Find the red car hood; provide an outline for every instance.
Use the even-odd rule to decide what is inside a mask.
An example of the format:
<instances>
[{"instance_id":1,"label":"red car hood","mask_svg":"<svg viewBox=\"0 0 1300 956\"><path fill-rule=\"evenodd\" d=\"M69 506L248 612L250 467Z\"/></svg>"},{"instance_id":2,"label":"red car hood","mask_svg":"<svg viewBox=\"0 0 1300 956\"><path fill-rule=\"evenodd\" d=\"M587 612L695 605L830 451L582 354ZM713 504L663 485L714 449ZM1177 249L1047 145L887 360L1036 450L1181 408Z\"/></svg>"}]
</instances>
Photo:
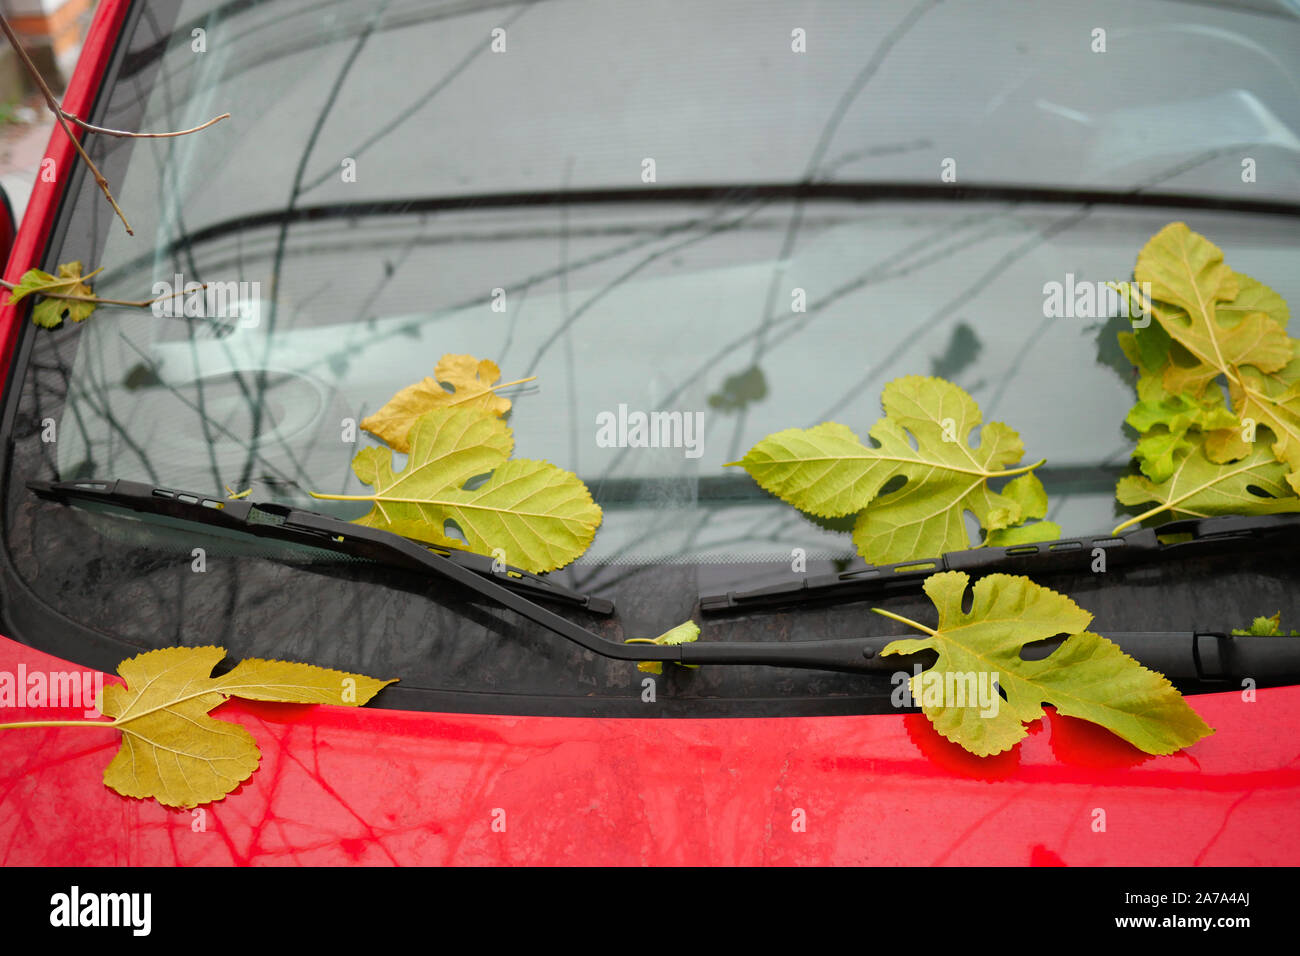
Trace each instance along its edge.
<instances>
[{"instance_id":1,"label":"red car hood","mask_svg":"<svg viewBox=\"0 0 1300 956\"><path fill-rule=\"evenodd\" d=\"M228 798L198 811L168 810L155 802L124 798L104 786L101 774L118 747L117 731L75 727L0 731L0 864L577 864L588 865L919 864L1090 865L1294 864L1300 857L1300 831L1290 824L1300 797L1300 747L1285 729L1300 723L1300 687L1261 690L1253 703L1232 692L1191 698L1194 707L1218 732L1183 753L1151 758L1093 725L1050 712L1014 751L990 759L971 756L937 735L922 715L746 719L602 719L482 716L227 702L213 715L245 725L263 751L260 769ZM67 670L75 666L0 637L0 672ZM79 718L80 712L5 710L5 720Z\"/></svg>"}]
</instances>

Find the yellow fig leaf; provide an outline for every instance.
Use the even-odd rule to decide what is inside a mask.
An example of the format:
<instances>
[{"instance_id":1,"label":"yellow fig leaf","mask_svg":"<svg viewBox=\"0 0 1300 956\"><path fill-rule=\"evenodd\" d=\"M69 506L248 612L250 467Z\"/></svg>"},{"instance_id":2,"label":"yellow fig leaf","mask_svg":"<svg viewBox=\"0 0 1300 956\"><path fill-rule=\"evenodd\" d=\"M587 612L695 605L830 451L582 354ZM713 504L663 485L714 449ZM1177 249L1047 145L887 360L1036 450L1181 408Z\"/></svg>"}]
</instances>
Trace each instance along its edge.
<instances>
[{"instance_id":1,"label":"yellow fig leaf","mask_svg":"<svg viewBox=\"0 0 1300 956\"><path fill-rule=\"evenodd\" d=\"M1220 308L1237 300L1243 284L1224 262L1221 249L1180 222L1174 222L1161 229L1139 253L1134 273L1138 282L1151 284L1152 312L1167 334L1191 356L1193 364L1169 363L1164 372L1164 385L1171 394L1186 391L1197 397L1206 385L1222 373L1231 381L1239 366L1250 365L1262 372L1277 371L1292 359L1292 344L1283 326L1271 318L1260 290L1272 291L1256 283L1250 289L1246 303L1261 307L1253 312Z\"/></svg>"},{"instance_id":2,"label":"yellow fig leaf","mask_svg":"<svg viewBox=\"0 0 1300 956\"><path fill-rule=\"evenodd\" d=\"M1281 627L1281 612L1279 611L1268 617L1260 616L1255 618L1248 629L1233 628L1231 632L1232 636L1255 636L1262 637L1289 636L1293 637L1300 636L1300 632L1292 628L1289 632L1284 632Z\"/></svg>"},{"instance_id":3,"label":"yellow fig leaf","mask_svg":"<svg viewBox=\"0 0 1300 956\"><path fill-rule=\"evenodd\" d=\"M512 382L496 384L502 373L494 361L467 355L446 354L440 359L435 368L435 375L400 390L378 411L362 420L361 427L377 436L394 449L404 453L410 450L408 435L416 420L425 413L434 409L457 406L477 409L494 416L504 416L511 407L511 401L497 394L497 389L534 380L530 378ZM445 390L439 382L444 382L452 386L452 391Z\"/></svg>"},{"instance_id":4,"label":"yellow fig leaf","mask_svg":"<svg viewBox=\"0 0 1300 956\"><path fill-rule=\"evenodd\" d=\"M1124 420L1141 434L1133 453L1143 473L1156 482L1166 480L1172 473L1176 456L1194 447L1198 438L1203 439L1207 455L1215 462L1231 461L1249 454L1251 446L1240 438L1241 422L1225 405L1222 393L1218 388L1207 389L1200 397L1192 398L1186 392L1171 394L1166 391L1160 376L1142 375L1137 382L1139 400Z\"/></svg>"},{"instance_id":5,"label":"yellow fig leaf","mask_svg":"<svg viewBox=\"0 0 1300 956\"><path fill-rule=\"evenodd\" d=\"M440 546L462 548L484 555L504 554L504 562L537 574L568 565L588 548L603 515L579 477L545 461L508 458L513 448L513 434L502 420L475 408L448 406L422 414L409 433L410 449L404 469L394 472L391 450L374 447L364 448L353 460L353 472L374 491L365 495L312 494L319 499L369 501L374 507L356 522ZM462 487L469 479L492 472L490 479L472 490ZM445 526L450 520L464 536L464 543L448 536Z\"/></svg>"},{"instance_id":6,"label":"yellow fig leaf","mask_svg":"<svg viewBox=\"0 0 1300 956\"><path fill-rule=\"evenodd\" d=\"M933 629L889 612L874 610L926 633L927 638L893 640L880 653L887 655L934 651L938 655L932 667L910 678L911 695L940 734L981 757L1006 751L1027 735L1025 724L1043 716L1043 703L1053 704L1059 713L1099 724L1149 754L1169 754L1214 733L1163 675L1142 666L1105 637L1085 631L1093 616L1067 597L1021 576L994 574L981 578L973 588L970 612L962 610L970 579L965 572L943 572L929 576L922 586L938 610L938 625ZM1027 643L1068 635L1053 652L1041 660L1025 660L1020 652Z\"/></svg>"},{"instance_id":7,"label":"yellow fig leaf","mask_svg":"<svg viewBox=\"0 0 1300 956\"><path fill-rule=\"evenodd\" d=\"M162 805L188 808L224 798L256 770L261 756L253 736L240 725L210 717L209 712L232 696L259 700L360 706L389 682L300 663L248 659L221 677L211 677L212 668L226 656L223 647L171 647L147 652L122 662L117 671L127 685L105 687L100 710L113 721L102 724L122 731L121 747L104 772L105 784L125 796L156 799Z\"/></svg>"},{"instance_id":8,"label":"yellow fig leaf","mask_svg":"<svg viewBox=\"0 0 1300 956\"><path fill-rule=\"evenodd\" d=\"M80 322L91 316L96 308L96 303L46 297L52 294L74 296L93 297L93 291L86 281L101 270L97 270L89 275L82 276L82 262L75 261L57 266L58 276L53 276L41 270L33 268L24 273L9 294L10 305L16 303L29 295L37 295L41 298L32 310L32 320L38 326L53 328L61 324L65 313L73 322Z\"/></svg>"},{"instance_id":9,"label":"yellow fig leaf","mask_svg":"<svg viewBox=\"0 0 1300 956\"><path fill-rule=\"evenodd\" d=\"M1231 514L1267 514L1300 512L1300 501L1286 481L1287 465L1277 462L1268 448L1257 444L1243 459L1227 464L1219 464L1208 459L1204 446L1195 446L1175 454L1169 477L1158 483L1144 476L1125 475L1117 484L1116 495L1121 504L1132 506L1155 502L1155 506L1115 527L1114 535L1159 513L1169 512L1175 517L1202 517Z\"/></svg>"},{"instance_id":10,"label":"yellow fig leaf","mask_svg":"<svg viewBox=\"0 0 1300 956\"><path fill-rule=\"evenodd\" d=\"M641 643L665 646L673 646L696 642L700 633L700 628L694 622L689 620L652 639L642 639L638 638L626 639L624 643ZM657 661L639 662L636 668L643 673L662 674L662 662ZM683 664L682 666L696 669L699 665Z\"/></svg>"},{"instance_id":11,"label":"yellow fig leaf","mask_svg":"<svg viewBox=\"0 0 1300 956\"><path fill-rule=\"evenodd\" d=\"M963 516L969 510L989 533L1016 526L1026 517L1017 498L992 490L988 480L1029 472L1042 463L1010 469L1023 455L1023 445L1016 431L997 421L981 427L978 446L969 444L973 430L983 419L972 396L954 384L938 378L907 376L886 384L881 401L886 415L868 431L876 446L864 445L848 427L826 422L810 429L788 429L765 437L738 462L762 488L801 510L818 517L837 517L858 513L853 535L860 554L870 563L884 564L971 547ZM1018 531L1016 536L1060 533L1048 522ZM1031 491L1027 484L1014 490Z\"/></svg>"},{"instance_id":12,"label":"yellow fig leaf","mask_svg":"<svg viewBox=\"0 0 1300 956\"><path fill-rule=\"evenodd\" d=\"M1121 345L1145 374L1158 374L1166 392L1200 401L1207 385L1222 375L1227 384L1234 415L1270 431L1274 457L1287 465L1287 482L1293 491L1300 493L1300 357L1285 330L1290 311L1281 296L1261 282L1228 268L1218 248L1182 223L1171 223L1154 236L1140 252L1134 274L1140 282L1151 282L1152 313L1159 322L1146 329L1121 335ZM1205 449L1213 462L1227 462L1245 455L1247 441L1229 429L1206 431ZM1166 454L1182 443L1163 433L1141 450L1143 461L1155 460L1152 477L1161 477L1169 471Z\"/></svg>"}]
</instances>

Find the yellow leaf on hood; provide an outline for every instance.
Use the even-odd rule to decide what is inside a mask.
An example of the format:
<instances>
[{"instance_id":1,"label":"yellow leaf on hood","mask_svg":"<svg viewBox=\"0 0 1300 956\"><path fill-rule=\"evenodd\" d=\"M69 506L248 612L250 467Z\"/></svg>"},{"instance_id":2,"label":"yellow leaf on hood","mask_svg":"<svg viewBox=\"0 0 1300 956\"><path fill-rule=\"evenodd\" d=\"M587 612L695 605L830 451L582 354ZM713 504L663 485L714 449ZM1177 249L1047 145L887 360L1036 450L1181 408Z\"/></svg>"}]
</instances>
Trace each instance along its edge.
<instances>
[{"instance_id":1,"label":"yellow leaf on hood","mask_svg":"<svg viewBox=\"0 0 1300 956\"><path fill-rule=\"evenodd\" d=\"M155 799L163 805L189 808L224 798L256 770L261 756L253 736L240 725L211 717L208 712L232 696L253 700L361 706L391 681L294 662L246 659L223 676L212 678L211 671L226 655L223 647L200 647L170 647L143 653L122 662L117 671L127 685L105 687L100 710L115 720L102 724L122 731L121 748L105 770L104 783L124 796Z\"/></svg>"}]
</instances>

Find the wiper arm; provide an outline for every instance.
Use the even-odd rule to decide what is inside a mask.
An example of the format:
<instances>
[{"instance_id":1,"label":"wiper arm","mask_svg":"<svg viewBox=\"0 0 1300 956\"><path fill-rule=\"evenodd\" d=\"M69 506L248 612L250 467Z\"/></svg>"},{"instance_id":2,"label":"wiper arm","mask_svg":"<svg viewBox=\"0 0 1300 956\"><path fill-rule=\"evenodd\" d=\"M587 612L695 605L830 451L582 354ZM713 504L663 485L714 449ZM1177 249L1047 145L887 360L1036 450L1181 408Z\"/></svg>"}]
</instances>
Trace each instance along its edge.
<instances>
[{"instance_id":1,"label":"wiper arm","mask_svg":"<svg viewBox=\"0 0 1300 956\"><path fill-rule=\"evenodd\" d=\"M486 581L510 591L608 616L615 610L611 601L575 592L536 575L471 552L421 544L388 531L363 526L312 511L275 504L221 498L125 480L82 480L56 482L28 481L28 488L42 497L66 503L68 499L81 499L273 539L288 541L458 580L485 594L479 583ZM454 575L452 568L465 573Z\"/></svg>"},{"instance_id":2,"label":"wiper arm","mask_svg":"<svg viewBox=\"0 0 1300 956\"><path fill-rule=\"evenodd\" d=\"M739 612L751 609L795 606L824 601L851 600L913 590L929 575L948 570L1033 574L1091 570L1097 548L1103 549L1106 567L1168 560L1195 555L1273 546L1278 542L1294 540L1300 533L1300 514L1252 516L1227 516L1177 520L1153 529L1137 529L1121 535L1092 536L1005 547L982 547L952 552L939 556L820 575L804 575L786 583L744 591L731 591L700 595L700 607L703 614ZM1189 535L1189 540L1167 541L1161 539Z\"/></svg>"},{"instance_id":3,"label":"wiper arm","mask_svg":"<svg viewBox=\"0 0 1300 956\"><path fill-rule=\"evenodd\" d=\"M517 579L491 572L491 560L467 553L430 548L395 534L280 505L210 497L126 480L30 481L27 487L44 498L66 503L70 499L88 500L225 528L234 528L265 537L309 543L327 549L409 566L459 583L601 657L624 661L654 661L701 665L756 665L857 673L894 673L924 662L933 654L879 656L885 645L896 638L855 638L802 642L710 642L675 645L629 644L608 640L531 601L525 593L573 604L604 614L613 613L612 603L570 592L519 570ZM1221 681L1243 675L1273 681L1300 676L1300 638L1257 638L1193 632L1144 632L1107 635L1128 653L1174 680ZM1026 652L1045 656L1054 643L1042 642Z\"/></svg>"}]
</instances>

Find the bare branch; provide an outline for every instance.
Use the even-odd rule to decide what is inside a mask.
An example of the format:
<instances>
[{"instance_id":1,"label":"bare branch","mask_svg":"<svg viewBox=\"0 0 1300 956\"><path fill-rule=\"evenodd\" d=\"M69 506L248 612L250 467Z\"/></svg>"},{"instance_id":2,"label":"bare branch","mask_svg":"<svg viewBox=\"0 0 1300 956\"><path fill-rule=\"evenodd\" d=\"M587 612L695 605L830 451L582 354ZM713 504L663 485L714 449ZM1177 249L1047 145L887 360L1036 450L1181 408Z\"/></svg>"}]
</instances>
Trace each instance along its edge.
<instances>
[{"instance_id":1,"label":"bare branch","mask_svg":"<svg viewBox=\"0 0 1300 956\"><path fill-rule=\"evenodd\" d=\"M0 27L17 53L27 72L39 88L49 108L92 174L97 184L114 210L129 235L135 234L111 193L106 179L85 151L79 140L70 129L63 114L63 110L5 18L0 14Z\"/></svg>"},{"instance_id":2,"label":"bare branch","mask_svg":"<svg viewBox=\"0 0 1300 956\"><path fill-rule=\"evenodd\" d=\"M189 129L171 132L151 133L125 131L102 127L89 123L70 112L60 108L59 112L67 120L88 131L123 138L167 138L183 136L203 130L226 118L230 118L230 112L224 113L200 125Z\"/></svg>"},{"instance_id":3,"label":"bare branch","mask_svg":"<svg viewBox=\"0 0 1300 956\"><path fill-rule=\"evenodd\" d=\"M230 116L228 112L192 129L166 133L135 133L96 126L63 109L4 16L0 14L0 28L17 53L27 73L39 89L48 107L84 162L129 235L135 234L112 194L106 179L84 149L80 141L69 126L70 122L87 131L100 133L117 137L138 138L165 138L181 136L208 128L217 122Z\"/></svg>"}]
</instances>

